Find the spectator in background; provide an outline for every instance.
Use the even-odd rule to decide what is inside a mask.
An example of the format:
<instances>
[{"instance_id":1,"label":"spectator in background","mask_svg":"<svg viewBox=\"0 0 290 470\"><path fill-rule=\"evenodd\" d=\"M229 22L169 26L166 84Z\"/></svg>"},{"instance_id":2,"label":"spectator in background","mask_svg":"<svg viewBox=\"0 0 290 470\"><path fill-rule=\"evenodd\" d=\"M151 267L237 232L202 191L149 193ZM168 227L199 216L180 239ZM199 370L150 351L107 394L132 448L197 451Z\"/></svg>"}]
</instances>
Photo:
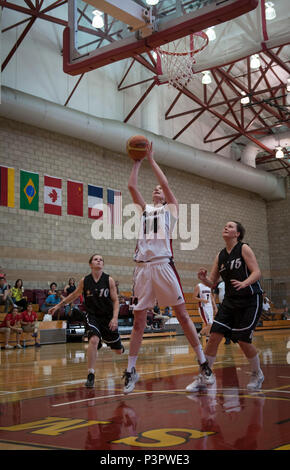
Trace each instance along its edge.
<instances>
[{"instance_id":1,"label":"spectator in background","mask_svg":"<svg viewBox=\"0 0 290 470\"><path fill-rule=\"evenodd\" d=\"M5 313L9 313L8 312L10 306L13 307L14 305L13 301L11 296L10 287L6 282L6 280L4 276L0 277L0 305L5 305Z\"/></svg>"},{"instance_id":2,"label":"spectator in background","mask_svg":"<svg viewBox=\"0 0 290 470\"><path fill-rule=\"evenodd\" d=\"M54 282L53 281L50 285L50 288L48 292L48 295L54 295L56 292L57 288L57 284Z\"/></svg>"},{"instance_id":3,"label":"spectator in background","mask_svg":"<svg viewBox=\"0 0 290 470\"><path fill-rule=\"evenodd\" d=\"M164 308L164 312L163 315L168 317L171 318L172 316L172 308L171 306L167 306Z\"/></svg>"},{"instance_id":4,"label":"spectator in background","mask_svg":"<svg viewBox=\"0 0 290 470\"><path fill-rule=\"evenodd\" d=\"M5 336L5 349L13 349L13 346L9 345L10 334L10 330L11 331L9 327L5 326L6 324L3 320L0 325L0 334L4 334Z\"/></svg>"},{"instance_id":5,"label":"spectator in background","mask_svg":"<svg viewBox=\"0 0 290 470\"><path fill-rule=\"evenodd\" d=\"M59 303L60 301L64 299L65 298L61 295L61 291L59 290L58 290L53 294L49 294L47 298L45 300L44 304L42 304L41 309L42 312L47 313L49 309L53 307Z\"/></svg>"},{"instance_id":6,"label":"spectator in background","mask_svg":"<svg viewBox=\"0 0 290 470\"><path fill-rule=\"evenodd\" d=\"M70 278L67 285L65 286L64 291L65 297L67 296L76 290L75 280L74 278ZM69 303L71 304L66 304L64 310L66 316L68 316L70 314L72 307L73 303Z\"/></svg>"},{"instance_id":7,"label":"spectator in background","mask_svg":"<svg viewBox=\"0 0 290 470\"><path fill-rule=\"evenodd\" d=\"M26 310L27 308L27 301L23 295L24 290L23 283L22 279L17 279L14 286L11 290L11 294L13 302L22 310Z\"/></svg>"},{"instance_id":8,"label":"spectator in background","mask_svg":"<svg viewBox=\"0 0 290 470\"><path fill-rule=\"evenodd\" d=\"M21 313L21 326L24 332L33 332L32 337L34 338L36 347L40 347L40 344L37 342L38 328L39 325L36 312L35 313L32 309L32 305L31 301L27 306L27 310Z\"/></svg>"},{"instance_id":9,"label":"spectator in background","mask_svg":"<svg viewBox=\"0 0 290 470\"><path fill-rule=\"evenodd\" d=\"M263 293L262 314L266 315L266 319L267 318L271 316L271 320L274 320L275 318L275 314L273 313L271 313L271 300L267 297L266 292L265 290Z\"/></svg>"},{"instance_id":10,"label":"spectator in background","mask_svg":"<svg viewBox=\"0 0 290 470\"><path fill-rule=\"evenodd\" d=\"M16 348L17 348L21 349L22 347L20 344L20 337L22 333L21 322L21 315L19 311L18 307L13 307L12 312L7 314L4 319L4 320L0 326L0 328L7 328L10 330L10 334L15 332L16 336ZM5 349L9 349L11 348L7 348Z\"/></svg>"},{"instance_id":11,"label":"spectator in background","mask_svg":"<svg viewBox=\"0 0 290 470\"><path fill-rule=\"evenodd\" d=\"M4 267L0 266L0 272L1 270L0 274L0 278L2 278L2 276L5 280L6 282L6 275L3 271L2 273L3 268Z\"/></svg>"}]
</instances>

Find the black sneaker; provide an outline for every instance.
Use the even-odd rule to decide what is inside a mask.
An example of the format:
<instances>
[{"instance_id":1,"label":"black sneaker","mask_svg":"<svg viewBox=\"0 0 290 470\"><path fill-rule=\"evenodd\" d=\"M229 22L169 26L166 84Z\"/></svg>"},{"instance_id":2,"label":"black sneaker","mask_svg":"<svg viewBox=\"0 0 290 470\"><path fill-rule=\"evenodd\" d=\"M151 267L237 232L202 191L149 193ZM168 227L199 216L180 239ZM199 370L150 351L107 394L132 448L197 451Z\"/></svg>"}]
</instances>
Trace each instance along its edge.
<instances>
[{"instance_id":1,"label":"black sneaker","mask_svg":"<svg viewBox=\"0 0 290 470\"><path fill-rule=\"evenodd\" d=\"M214 383L215 382L215 378L213 373L211 369L208 364L208 361L207 361L202 364L200 364L200 374L201 374L203 378L203 381L206 385L210 385Z\"/></svg>"},{"instance_id":2,"label":"black sneaker","mask_svg":"<svg viewBox=\"0 0 290 470\"><path fill-rule=\"evenodd\" d=\"M139 375L136 373L136 369L133 367L130 372L129 373L126 369L122 378L126 379L125 380L125 385L123 390L125 395L133 391L135 387L135 384L138 380L139 379Z\"/></svg>"},{"instance_id":3,"label":"black sneaker","mask_svg":"<svg viewBox=\"0 0 290 470\"><path fill-rule=\"evenodd\" d=\"M94 386L95 375L91 373L89 373L85 385L88 388L93 388Z\"/></svg>"}]
</instances>

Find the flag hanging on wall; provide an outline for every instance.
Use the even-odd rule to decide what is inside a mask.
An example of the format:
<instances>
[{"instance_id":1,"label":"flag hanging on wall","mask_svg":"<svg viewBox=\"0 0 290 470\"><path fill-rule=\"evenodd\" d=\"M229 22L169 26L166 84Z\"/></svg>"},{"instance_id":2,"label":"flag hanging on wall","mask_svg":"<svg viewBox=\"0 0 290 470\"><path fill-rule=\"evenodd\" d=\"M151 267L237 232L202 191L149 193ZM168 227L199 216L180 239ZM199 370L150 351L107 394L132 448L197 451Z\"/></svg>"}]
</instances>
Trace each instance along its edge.
<instances>
[{"instance_id":1,"label":"flag hanging on wall","mask_svg":"<svg viewBox=\"0 0 290 470\"><path fill-rule=\"evenodd\" d=\"M103 188L91 185L88 185L88 217L90 218L102 220L103 218Z\"/></svg>"},{"instance_id":2,"label":"flag hanging on wall","mask_svg":"<svg viewBox=\"0 0 290 470\"><path fill-rule=\"evenodd\" d=\"M121 191L111 189L107 189L107 200L110 212L110 223L113 225L121 225L122 223L122 196Z\"/></svg>"},{"instance_id":3,"label":"flag hanging on wall","mask_svg":"<svg viewBox=\"0 0 290 470\"><path fill-rule=\"evenodd\" d=\"M78 182L76 181L68 180L67 183L67 214L70 215L80 216L83 217L83 183Z\"/></svg>"},{"instance_id":4,"label":"flag hanging on wall","mask_svg":"<svg viewBox=\"0 0 290 470\"><path fill-rule=\"evenodd\" d=\"M20 169L20 208L28 210L37 211L39 210L39 174L32 172L28 172Z\"/></svg>"},{"instance_id":5,"label":"flag hanging on wall","mask_svg":"<svg viewBox=\"0 0 290 470\"><path fill-rule=\"evenodd\" d=\"M62 216L62 179L45 175L44 176L44 213L56 215Z\"/></svg>"},{"instance_id":6,"label":"flag hanging on wall","mask_svg":"<svg viewBox=\"0 0 290 470\"><path fill-rule=\"evenodd\" d=\"M8 207L14 207L15 205L14 185L15 177L15 172L14 168L10 168L2 166L0 166L0 205Z\"/></svg>"}]
</instances>

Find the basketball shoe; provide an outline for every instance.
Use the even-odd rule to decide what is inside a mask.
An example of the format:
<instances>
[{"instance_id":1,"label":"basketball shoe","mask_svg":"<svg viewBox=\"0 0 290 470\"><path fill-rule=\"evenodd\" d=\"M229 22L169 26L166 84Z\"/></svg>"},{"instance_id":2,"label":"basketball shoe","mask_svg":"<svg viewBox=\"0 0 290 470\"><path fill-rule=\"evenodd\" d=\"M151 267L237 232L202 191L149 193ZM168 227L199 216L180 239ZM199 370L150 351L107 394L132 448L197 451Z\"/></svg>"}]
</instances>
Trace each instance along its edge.
<instances>
[{"instance_id":1,"label":"basketball shoe","mask_svg":"<svg viewBox=\"0 0 290 470\"><path fill-rule=\"evenodd\" d=\"M126 369L122 378L126 379L125 380L125 385L123 390L125 395L133 391L135 387L135 385L139 378L139 376L137 373L135 368L133 366L130 373Z\"/></svg>"},{"instance_id":2,"label":"basketball shoe","mask_svg":"<svg viewBox=\"0 0 290 470\"><path fill-rule=\"evenodd\" d=\"M262 371L261 369L257 372L253 371L251 377L250 381L247 386L248 390L259 390L261 387L264 380L264 376Z\"/></svg>"},{"instance_id":3,"label":"basketball shoe","mask_svg":"<svg viewBox=\"0 0 290 470\"><path fill-rule=\"evenodd\" d=\"M212 371L209 366L207 361L202 364L200 364L200 372L193 382L186 387L186 391L189 392L194 392L207 387L209 385L213 385L215 382L215 377Z\"/></svg>"},{"instance_id":4,"label":"basketball shoe","mask_svg":"<svg viewBox=\"0 0 290 470\"><path fill-rule=\"evenodd\" d=\"M93 373L89 373L85 385L88 388L93 388L94 386L95 375Z\"/></svg>"}]
</instances>

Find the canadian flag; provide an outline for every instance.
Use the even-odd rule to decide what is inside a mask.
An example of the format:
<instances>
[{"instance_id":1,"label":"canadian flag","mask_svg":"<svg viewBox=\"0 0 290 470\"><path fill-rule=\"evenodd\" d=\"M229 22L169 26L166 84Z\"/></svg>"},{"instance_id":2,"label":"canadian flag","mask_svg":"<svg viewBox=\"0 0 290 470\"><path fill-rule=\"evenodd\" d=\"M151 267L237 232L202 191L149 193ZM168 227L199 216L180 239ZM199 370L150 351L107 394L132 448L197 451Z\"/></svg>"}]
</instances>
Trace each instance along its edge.
<instances>
[{"instance_id":1,"label":"canadian flag","mask_svg":"<svg viewBox=\"0 0 290 470\"><path fill-rule=\"evenodd\" d=\"M44 213L56 215L62 215L62 179L45 175L44 178Z\"/></svg>"}]
</instances>

